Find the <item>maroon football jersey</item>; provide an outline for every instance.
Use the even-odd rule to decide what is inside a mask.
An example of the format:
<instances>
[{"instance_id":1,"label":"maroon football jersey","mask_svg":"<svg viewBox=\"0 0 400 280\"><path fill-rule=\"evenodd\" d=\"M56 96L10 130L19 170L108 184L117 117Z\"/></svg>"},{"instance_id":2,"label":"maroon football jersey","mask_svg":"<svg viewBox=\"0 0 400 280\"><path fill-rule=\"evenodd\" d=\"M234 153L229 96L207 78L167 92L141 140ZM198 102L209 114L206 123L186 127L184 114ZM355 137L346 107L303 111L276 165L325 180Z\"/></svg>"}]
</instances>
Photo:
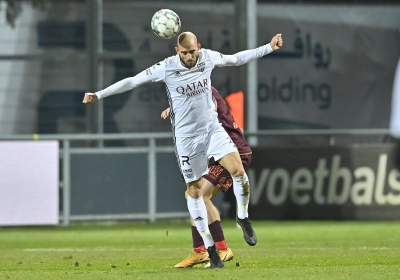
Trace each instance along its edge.
<instances>
[{"instance_id":1,"label":"maroon football jersey","mask_svg":"<svg viewBox=\"0 0 400 280\"><path fill-rule=\"evenodd\" d=\"M229 108L224 99L216 89L212 86L212 93L217 102L217 107L218 119L221 124L236 145L240 155L252 153L252 151L250 147L246 141L242 131L236 124L234 119L231 113Z\"/></svg>"}]
</instances>

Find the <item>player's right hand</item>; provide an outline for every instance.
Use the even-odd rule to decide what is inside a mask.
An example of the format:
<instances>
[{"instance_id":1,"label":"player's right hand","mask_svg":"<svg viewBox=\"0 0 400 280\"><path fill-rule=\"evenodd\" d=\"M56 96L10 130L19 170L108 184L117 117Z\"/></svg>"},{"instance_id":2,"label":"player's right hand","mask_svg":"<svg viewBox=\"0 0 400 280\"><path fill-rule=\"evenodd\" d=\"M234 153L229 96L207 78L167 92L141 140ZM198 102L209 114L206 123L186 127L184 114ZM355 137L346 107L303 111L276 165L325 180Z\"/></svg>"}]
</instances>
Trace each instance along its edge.
<instances>
[{"instance_id":1,"label":"player's right hand","mask_svg":"<svg viewBox=\"0 0 400 280\"><path fill-rule=\"evenodd\" d=\"M84 99L83 99L82 103L90 104L96 102L98 99L96 94L92 93L85 93Z\"/></svg>"},{"instance_id":2,"label":"player's right hand","mask_svg":"<svg viewBox=\"0 0 400 280\"><path fill-rule=\"evenodd\" d=\"M168 108L164 110L161 114L161 118L165 119L169 117L170 113L170 108Z\"/></svg>"}]
</instances>

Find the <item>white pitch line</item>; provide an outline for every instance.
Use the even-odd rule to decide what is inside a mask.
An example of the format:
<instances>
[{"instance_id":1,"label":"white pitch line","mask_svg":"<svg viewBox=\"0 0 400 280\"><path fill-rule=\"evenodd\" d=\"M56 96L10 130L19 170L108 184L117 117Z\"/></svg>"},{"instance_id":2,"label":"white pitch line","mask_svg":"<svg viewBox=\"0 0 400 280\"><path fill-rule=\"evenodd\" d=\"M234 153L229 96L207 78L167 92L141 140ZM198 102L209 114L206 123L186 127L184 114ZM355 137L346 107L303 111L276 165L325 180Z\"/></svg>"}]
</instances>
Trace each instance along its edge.
<instances>
[{"instance_id":1,"label":"white pitch line","mask_svg":"<svg viewBox=\"0 0 400 280\"><path fill-rule=\"evenodd\" d=\"M183 250L186 248L178 248L174 247L176 248L26 248L22 250L25 252L88 252L92 251L96 252L113 251L128 251L149 250L169 250L167 251L176 250Z\"/></svg>"},{"instance_id":2,"label":"white pitch line","mask_svg":"<svg viewBox=\"0 0 400 280\"><path fill-rule=\"evenodd\" d=\"M400 248L377 247L369 247L363 246L365 247L277 247L272 249L277 250L282 249L289 250L287 249L294 250L318 250L322 251L335 250L399 250Z\"/></svg>"},{"instance_id":3,"label":"white pitch line","mask_svg":"<svg viewBox=\"0 0 400 280\"><path fill-rule=\"evenodd\" d=\"M188 248L157 248L153 247L151 248L26 248L22 250L25 252L90 252L119 251L123 252L124 251L136 251L140 250L144 251L151 250L164 250L168 251L175 250L184 250ZM342 247L338 248L330 247L292 247L270 248L270 250L303 250L328 251L335 250L399 250L400 248L376 247L369 247L363 246L365 247Z\"/></svg>"}]
</instances>

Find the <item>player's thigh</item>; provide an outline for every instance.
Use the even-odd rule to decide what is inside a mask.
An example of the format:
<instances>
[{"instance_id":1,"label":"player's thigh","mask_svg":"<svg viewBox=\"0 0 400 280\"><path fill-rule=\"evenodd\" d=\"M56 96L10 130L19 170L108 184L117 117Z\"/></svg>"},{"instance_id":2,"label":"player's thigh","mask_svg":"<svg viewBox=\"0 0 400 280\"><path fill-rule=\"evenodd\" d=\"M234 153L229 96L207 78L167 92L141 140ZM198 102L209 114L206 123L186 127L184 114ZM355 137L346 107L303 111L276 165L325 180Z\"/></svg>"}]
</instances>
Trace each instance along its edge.
<instances>
[{"instance_id":1,"label":"player's thigh","mask_svg":"<svg viewBox=\"0 0 400 280\"><path fill-rule=\"evenodd\" d=\"M208 146L207 151L208 158L214 158L215 161L219 161L222 157L231 153L238 153L238 151L235 144L234 144L232 140L222 126L218 125L213 128L212 132L210 132L209 137L209 142Z\"/></svg>"},{"instance_id":2,"label":"player's thigh","mask_svg":"<svg viewBox=\"0 0 400 280\"><path fill-rule=\"evenodd\" d=\"M203 196L205 200L209 200L213 197L215 192L219 190L215 185L208 180L207 180L205 176L209 175L207 174L203 176L204 180L203 179L202 190Z\"/></svg>"},{"instance_id":3,"label":"player's thigh","mask_svg":"<svg viewBox=\"0 0 400 280\"><path fill-rule=\"evenodd\" d=\"M209 166L209 170L207 174L203 176L204 179L210 183L213 187L212 192L212 196L216 195L221 191L225 193L232 185L232 178L229 172L222 166L216 162L217 163L211 164Z\"/></svg>"},{"instance_id":4,"label":"player's thigh","mask_svg":"<svg viewBox=\"0 0 400 280\"><path fill-rule=\"evenodd\" d=\"M176 151L180 169L182 175L186 183L193 182L199 180L202 176L206 174L208 170L208 161L206 151L207 143L201 135L197 137L182 137L176 139Z\"/></svg>"},{"instance_id":5,"label":"player's thigh","mask_svg":"<svg viewBox=\"0 0 400 280\"><path fill-rule=\"evenodd\" d=\"M233 152L223 156L218 162L226 169L228 170L231 175L235 176L239 176L243 175L244 171L243 165L239 153L235 152Z\"/></svg>"}]
</instances>

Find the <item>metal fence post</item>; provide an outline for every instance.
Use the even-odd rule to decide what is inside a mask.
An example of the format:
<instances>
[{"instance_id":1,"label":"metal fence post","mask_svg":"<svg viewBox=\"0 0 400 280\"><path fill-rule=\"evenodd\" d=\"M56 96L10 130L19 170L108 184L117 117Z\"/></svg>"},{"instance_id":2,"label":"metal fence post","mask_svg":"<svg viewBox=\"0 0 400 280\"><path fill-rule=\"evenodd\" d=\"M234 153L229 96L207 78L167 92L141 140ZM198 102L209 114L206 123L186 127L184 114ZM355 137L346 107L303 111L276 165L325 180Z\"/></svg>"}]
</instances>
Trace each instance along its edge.
<instances>
[{"instance_id":1,"label":"metal fence post","mask_svg":"<svg viewBox=\"0 0 400 280\"><path fill-rule=\"evenodd\" d=\"M63 142L63 210L63 225L65 226L69 225L70 221L70 200L71 196L70 179L70 142L68 139L64 139Z\"/></svg>"},{"instance_id":2,"label":"metal fence post","mask_svg":"<svg viewBox=\"0 0 400 280\"><path fill-rule=\"evenodd\" d=\"M149 141L148 165L148 204L149 218L150 222L154 222L156 219L156 182L157 184L156 179L157 174L156 169L156 139L154 138L150 138Z\"/></svg>"},{"instance_id":3,"label":"metal fence post","mask_svg":"<svg viewBox=\"0 0 400 280\"><path fill-rule=\"evenodd\" d=\"M258 132L258 71L257 66L258 64L257 59L247 64L247 78L246 76L247 84L247 91L245 95L247 97L246 104L247 129L251 132ZM246 2L247 38L247 49L253 49L257 47L257 7L257 0L248 0ZM248 138L249 145L254 146L258 146L258 140L257 136L252 136Z\"/></svg>"}]
</instances>

